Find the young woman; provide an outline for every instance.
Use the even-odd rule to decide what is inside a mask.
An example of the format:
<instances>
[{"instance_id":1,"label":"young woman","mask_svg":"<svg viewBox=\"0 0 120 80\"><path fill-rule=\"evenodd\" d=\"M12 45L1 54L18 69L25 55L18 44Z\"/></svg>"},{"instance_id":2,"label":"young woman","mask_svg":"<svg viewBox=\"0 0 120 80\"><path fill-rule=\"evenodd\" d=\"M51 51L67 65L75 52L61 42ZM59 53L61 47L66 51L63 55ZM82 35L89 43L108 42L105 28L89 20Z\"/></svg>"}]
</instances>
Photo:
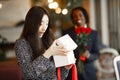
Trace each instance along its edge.
<instances>
[{"instance_id":1,"label":"young woman","mask_svg":"<svg viewBox=\"0 0 120 80\"><path fill-rule=\"evenodd\" d=\"M34 6L28 12L26 16L25 22L24 26L23 31L19 39L17 41L16 39L15 48L16 56L20 65L23 74L23 78L26 80L57 80L57 76L56 69L54 62L52 58L52 55L56 54L60 54L65 55L67 52L63 45L62 46L58 46L56 45L57 41L56 39L55 41L52 33L51 28L50 18L48 12L44 9L42 7ZM61 67L61 79L63 80L67 77L68 71L71 67L71 65L67 65L69 66Z\"/></svg>"}]
</instances>

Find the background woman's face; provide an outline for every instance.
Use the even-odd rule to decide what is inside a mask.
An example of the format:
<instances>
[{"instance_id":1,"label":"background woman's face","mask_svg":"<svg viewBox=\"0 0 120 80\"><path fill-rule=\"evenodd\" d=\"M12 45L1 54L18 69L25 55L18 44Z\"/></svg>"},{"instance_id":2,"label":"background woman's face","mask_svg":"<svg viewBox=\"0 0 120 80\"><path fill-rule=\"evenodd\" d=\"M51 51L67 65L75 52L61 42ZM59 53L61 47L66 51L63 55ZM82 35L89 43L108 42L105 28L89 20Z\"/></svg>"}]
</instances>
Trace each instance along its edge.
<instances>
[{"instance_id":1,"label":"background woman's face","mask_svg":"<svg viewBox=\"0 0 120 80\"><path fill-rule=\"evenodd\" d=\"M39 28L39 34L40 38L43 36L48 27L49 19L47 15L43 15L43 17L41 21L41 24Z\"/></svg>"},{"instance_id":2,"label":"background woman's face","mask_svg":"<svg viewBox=\"0 0 120 80\"><path fill-rule=\"evenodd\" d=\"M73 14L73 20L74 22L73 23L78 26L84 26L85 24L85 18L82 12L83 11L78 10L74 10L72 16Z\"/></svg>"}]
</instances>

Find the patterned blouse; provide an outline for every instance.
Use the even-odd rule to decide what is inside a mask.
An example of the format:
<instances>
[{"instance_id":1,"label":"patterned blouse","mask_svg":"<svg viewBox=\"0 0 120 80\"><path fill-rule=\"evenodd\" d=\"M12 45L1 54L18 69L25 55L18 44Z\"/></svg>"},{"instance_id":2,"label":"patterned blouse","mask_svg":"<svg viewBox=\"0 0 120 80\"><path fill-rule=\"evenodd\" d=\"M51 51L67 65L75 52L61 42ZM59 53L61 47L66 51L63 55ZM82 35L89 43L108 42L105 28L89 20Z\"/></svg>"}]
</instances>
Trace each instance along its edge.
<instances>
[{"instance_id":1,"label":"patterned blouse","mask_svg":"<svg viewBox=\"0 0 120 80\"><path fill-rule=\"evenodd\" d=\"M54 62L52 60L48 59L43 56L39 56L39 57L32 61L31 59L32 57L32 50L28 42L24 39L20 39L16 41L15 46L15 50L16 56L17 58L22 71L24 80L57 80L56 68ZM67 76L69 71L67 70L63 67L61 67L61 79L64 80L65 80L65 79Z\"/></svg>"}]
</instances>

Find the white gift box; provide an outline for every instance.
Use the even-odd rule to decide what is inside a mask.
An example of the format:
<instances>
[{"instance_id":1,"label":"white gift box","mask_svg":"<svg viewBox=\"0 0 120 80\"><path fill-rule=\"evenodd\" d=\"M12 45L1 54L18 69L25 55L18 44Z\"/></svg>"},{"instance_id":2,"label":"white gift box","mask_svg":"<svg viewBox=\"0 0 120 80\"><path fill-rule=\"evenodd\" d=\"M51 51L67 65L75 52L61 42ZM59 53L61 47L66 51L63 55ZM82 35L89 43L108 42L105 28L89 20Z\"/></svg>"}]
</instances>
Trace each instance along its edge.
<instances>
[{"instance_id":1,"label":"white gift box","mask_svg":"<svg viewBox=\"0 0 120 80\"><path fill-rule=\"evenodd\" d=\"M77 45L68 34L65 35L57 39L57 45L59 46L60 45L64 45L65 47L69 52L68 51L67 55L54 55L53 57L55 64L56 67L59 67L71 64L75 63L75 59L74 55L73 50L77 48Z\"/></svg>"},{"instance_id":2,"label":"white gift box","mask_svg":"<svg viewBox=\"0 0 120 80\"><path fill-rule=\"evenodd\" d=\"M71 51L66 54L68 55L54 55L53 57L55 64L56 67L59 67L71 64L74 64L75 62L75 58L73 52L74 51Z\"/></svg>"},{"instance_id":3,"label":"white gift box","mask_svg":"<svg viewBox=\"0 0 120 80\"><path fill-rule=\"evenodd\" d=\"M64 45L67 50L70 51L76 49L77 45L68 34L65 35L57 39L57 44L60 45Z\"/></svg>"}]
</instances>

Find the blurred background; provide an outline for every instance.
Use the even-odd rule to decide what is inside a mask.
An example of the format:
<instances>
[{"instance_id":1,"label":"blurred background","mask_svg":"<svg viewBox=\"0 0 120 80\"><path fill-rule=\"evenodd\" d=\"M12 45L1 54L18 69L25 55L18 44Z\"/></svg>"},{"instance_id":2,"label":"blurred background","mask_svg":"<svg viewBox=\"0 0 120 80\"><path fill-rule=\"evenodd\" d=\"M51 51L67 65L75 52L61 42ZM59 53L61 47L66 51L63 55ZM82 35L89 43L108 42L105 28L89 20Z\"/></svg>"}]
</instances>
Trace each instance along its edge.
<instances>
[{"instance_id":1,"label":"blurred background","mask_svg":"<svg viewBox=\"0 0 120 80\"><path fill-rule=\"evenodd\" d=\"M60 37L63 31L69 28L72 24L71 20L70 19L70 15L71 9L77 6L83 6L88 12L90 19L90 27L93 29L97 30L99 34L100 45L100 49L108 47L113 48L117 51L119 52L120 50L120 0L0 0L0 61L2 61L0 64L3 68L3 64L5 63L5 67L4 65L5 68L7 64L12 65L17 62L15 60L14 44L16 40L17 39L18 39L20 35L24 25L25 16L30 7L37 5L37 6L41 6L47 9L48 10L53 21L53 27L52 27L55 34L56 38ZM5 62L6 61L10 61L11 59L11 62Z\"/></svg>"}]
</instances>

